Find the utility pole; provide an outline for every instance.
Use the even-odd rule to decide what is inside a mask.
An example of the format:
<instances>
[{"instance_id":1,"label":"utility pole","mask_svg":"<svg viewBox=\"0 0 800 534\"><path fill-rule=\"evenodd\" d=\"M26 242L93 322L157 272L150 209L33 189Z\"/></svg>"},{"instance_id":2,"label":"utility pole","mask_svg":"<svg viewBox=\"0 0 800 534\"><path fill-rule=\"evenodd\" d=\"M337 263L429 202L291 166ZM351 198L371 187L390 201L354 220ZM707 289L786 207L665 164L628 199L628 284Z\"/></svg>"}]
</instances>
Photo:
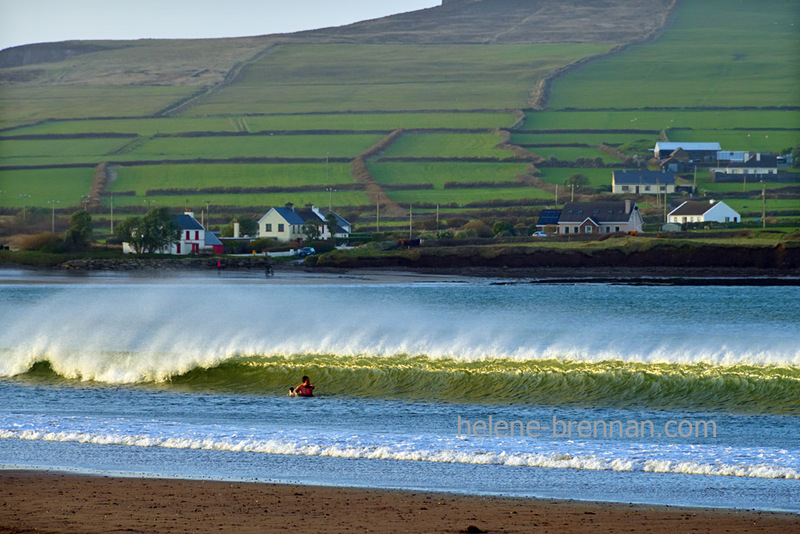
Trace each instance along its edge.
<instances>
[{"instance_id":1,"label":"utility pole","mask_svg":"<svg viewBox=\"0 0 800 534\"><path fill-rule=\"evenodd\" d=\"M413 205L409 204L409 239L413 239Z\"/></svg>"},{"instance_id":2,"label":"utility pole","mask_svg":"<svg viewBox=\"0 0 800 534\"><path fill-rule=\"evenodd\" d=\"M32 198L31 197L31 195L27 194L21 194L19 195L22 200L23 204L23 226L26 222L26 206L27 204L26 199Z\"/></svg>"},{"instance_id":3,"label":"utility pole","mask_svg":"<svg viewBox=\"0 0 800 534\"><path fill-rule=\"evenodd\" d=\"M210 204L213 203L213 200L207 200L205 201L206 205L206 213L208 220L208 227L205 227L208 232L211 223L210 214Z\"/></svg>"},{"instance_id":4,"label":"utility pole","mask_svg":"<svg viewBox=\"0 0 800 534\"><path fill-rule=\"evenodd\" d=\"M111 195L110 196L110 232L113 236L114 232L114 228L113 211L113 202L114 198L113 194Z\"/></svg>"},{"instance_id":5,"label":"utility pole","mask_svg":"<svg viewBox=\"0 0 800 534\"><path fill-rule=\"evenodd\" d=\"M762 229L765 229L766 225L766 219L765 221L766 214L766 210L765 189L765 185L763 181L764 180L761 181L762 185Z\"/></svg>"},{"instance_id":6,"label":"utility pole","mask_svg":"<svg viewBox=\"0 0 800 534\"><path fill-rule=\"evenodd\" d=\"M376 233L380 233L380 203L378 200L376 203Z\"/></svg>"},{"instance_id":7,"label":"utility pole","mask_svg":"<svg viewBox=\"0 0 800 534\"><path fill-rule=\"evenodd\" d=\"M6 192L4 190L0 190L0 215L2 212L2 194Z\"/></svg>"},{"instance_id":8,"label":"utility pole","mask_svg":"<svg viewBox=\"0 0 800 534\"><path fill-rule=\"evenodd\" d=\"M557 206L558 202L558 184L556 184L555 187L555 203Z\"/></svg>"},{"instance_id":9,"label":"utility pole","mask_svg":"<svg viewBox=\"0 0 800 534\"><path fill-rule=\"evenodd\" d=\"M52 205L51 233L55 233L54 221L55 219L55 206L61 202L57 200L50 200L46 202Z\"/></svg>"}]
</instances>

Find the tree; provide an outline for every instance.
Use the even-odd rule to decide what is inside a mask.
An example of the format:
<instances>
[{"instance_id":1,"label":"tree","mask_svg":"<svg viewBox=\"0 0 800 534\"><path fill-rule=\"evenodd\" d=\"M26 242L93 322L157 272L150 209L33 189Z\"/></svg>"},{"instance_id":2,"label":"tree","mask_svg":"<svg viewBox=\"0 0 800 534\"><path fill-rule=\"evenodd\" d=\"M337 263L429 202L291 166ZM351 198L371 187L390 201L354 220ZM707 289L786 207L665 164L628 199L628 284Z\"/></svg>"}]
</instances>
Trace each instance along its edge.
<instances>
[{"instance_id":1,"label":"tree","mask_svg":"<svg viewBox=\"0 0 800 534\"><path fill-rule=\"evenodd\" d=\"M128 243L136 254L157 252L169 246L179 238L181 229L167 207L150 209L144 217L129 217L117 226L115 233L120 240Z\"/></svg>"},{"instance_id":2,"label":"tree","mask_svg":"<svg viewBox=\"0 0 800 534\"><path fill-rule=\"evenodd\" d=\"M145 234L144 225L142 217L137 216L133 216L125 219L115 227L115 233L118 239L122 242L127 242L136 254L140 254L144 252L145 248Z\"/></svg>"},{"instance_id":3,"label":"tree","mask_svg":"<svg viewBox=\"0 0 800 534\"><path fill-rule=\"evenodd\" d=\"M236 219L221 228L221 237L233 237L234 233L234 223L238 221L239 225L240 237L245 236L255 237L258 233L258 223L250 217L245 217L240 219Z\"/></svg>"},{"instance_id":4,"label":"tree","mask_svg":"<svg viewBox=\"0 0 800 534\"><path fill-rule=\"evenodd\" d=\"M85 210L80 210L73 213L70 218L70 227L65 234L64 240L66 245L70 248L75 249L82 249L87 247L91 239L93 230L92 225L92 216Z\"/></svg>"},{"instance_id":5,"label":"tree","mask_svg":"<svg viewBox=\"0 0 800 534\"><path fill-rule=\"evenodd\" d=\"M321 221L317 220L309 219L303 226L303 233L306 237L306 239L311 241L318 240L321 234L321 228L320 230Z\"/></svg>"},{"instance_id":6,"label":"tree","mask_svg":"<svg viewBox=\"0 0 800 534\"><path fill-rule=\"evenodd\" d=\"M588 178L584 175L579 173L580 174L574 174L564 181L564 185L569 186L587 186L590 182Z\"/></svg>"},{"instance_id":7,"label":"tree","mask_svg":"<svg viewBox=\"0 0 800 534\"><path fill-rule=\"evenodd\" d=\"M329 230L331 239L334 239L338 225L338 219L334 213L328 212L325 217L326 224Z\"/></svg>"},{"instance_id":8,"label":"tree","mask_svg":"<svg viewBox=\"0 0 800 534\"><path fill-rule=\"evenodd\" d=\"M165 207L159 208L151 208L143 218L146 239L145 248L147 252L153 253L171 245L175 241L179 239L181 229L169 209Z\"/></svg>"}]
</instances>

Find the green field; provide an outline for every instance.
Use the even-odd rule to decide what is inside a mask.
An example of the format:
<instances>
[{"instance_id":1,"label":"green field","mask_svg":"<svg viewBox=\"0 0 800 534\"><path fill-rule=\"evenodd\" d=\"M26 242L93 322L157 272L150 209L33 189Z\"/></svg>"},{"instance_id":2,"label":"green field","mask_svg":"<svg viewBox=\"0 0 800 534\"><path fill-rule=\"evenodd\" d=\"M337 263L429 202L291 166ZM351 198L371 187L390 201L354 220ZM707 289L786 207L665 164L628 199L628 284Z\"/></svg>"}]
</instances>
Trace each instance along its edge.
<instances>
[{"instance_id":1,"label":"green field","mask_svg":"<svg viewBox=\"0 0 800 534\"><path fill-rule=\"evenodd\" d=\"M21 208L25 206L32 206L47 207L50 200L58 200L62 207L81 205L81 197L87 194L91 185L93 173L93 169L44 169L42 170L24 170L0 171L0 188L4 191L0 196L0 206L7 207ZM20 195L31 195L24 197Z\"/></svg>"},{"instance_id":2,"label":"green field","mask_svg":"<svg viewBox=\"0 0 800 534\"><path fill-rule=\"evenodd\" d=\"M720 142L724 150L738 151L769 152L775 150L797 146L800 141L800 131L762 130L757 131L739 130L674 130L669 132L670 140L676 142L701 142L709 140Z\"/></svg>"},{"instance_id":3,"label":"green field","mask_svg":"<svg viewBox=\"0 0 800 534\"><path fill-rule=\"evenodd\" d=\"M334 206L370 206L371 202L363 192L357 191L346 192L304 192L282 193L248 194L175 195L153 195L145 197L131 196L122 196L114 197L114 207L134 206L146 208L151 205L168 207L181 210L187 207L198 212L205 207L205 202L209 200L214 201L210 208L214 225L229 221L234 217L227 212L225 208L249 208L253 211L266 213L272 206L284 206L288 201L300 206L311 204L327 207L330 200ZM110 202L106 198L103 203L107 207Z\"/></svg>"},{"instance_id":4,"label":"green field","mask_svg":"<svg viewBox=\"0 0 800 534\"><path fill-rule=\"evenodd\" d=\"M370 171L375 179L381 184L388 185L425 183L433 185L435 189L443 189L446 182L466 183L487 182L513 182L516 175L525 173L527 164L523 163L479 163L457 162L391 162L383 163L371 162L369 166Z\"/></svg>"},{"instance_id":5,"label":"green field","mask_svg":"<svg viewBox=\"0 0 800 534\"><path fill-rule=\"evenodd\" d=\"M732 108L736 107L795 106L800 105L798 49L798 37L800 33L800 12L796 0L742 1L735 3L735 9L729 0L695 0L680 3L672 26L658 40L645 45L632 47L621 54L597 61L558 80L553 86L550 109L574 109L719 106Z\"/></svg>"},{"instance_id":6,"label":"green field","mask_svg":"<svg viewBox=\"0 0 800 534\"><path fill-rule=\"evenodd\" d=\"M174 189L228 187L291 187L312 185L337 184L353 183L349 165L332 163L327 166L323 164L242 164L236 165L214 164L166 165L154 165L127 167L114 166L117 177L108 188L109 192L135 191L137 195L143 195L149 189Z\"/></svg>"},{"instance_id":7,"label":"green field","mask_svg":"<svg viewBox=\"0 0 800 534\"><path fill-rule=\"evenodd\" d=\"M800 129L800 110L777 111L773 110L680 110L657 111L639 109L628 111L553 111L527 112L522 130L619 130L630 129L659 131L671 128L717 129L722 130L738 128L779 129Z\"/></svg>"},{"instance_id":8,"label":"green field","mask_svg":"<svg viewBox=\"0 0 800 534\"><path fill-rule=\"evenodd\" d=\"M427 190L413 191L393 191L388 194L392 199L404 205L413 204L419 202L433 204L446 204L455 203L461 207L473 202L485 202L489 200L508 200L537 199L544 200L552 198L552 194L533 187L523 188L494 188L472 189Z\"/></svg>"},{"instance_id":9,"label":"green field","mask_svg":"<svg viewBox=\"0 0 800 534\"><path fill-rule=\"evenodd\" d=\"M130 142L130 139L71 139L49 140L5 140L0 143L0 157L3 165L39 165L102 161L104 157L120 147Z\"/></svg>"},{"instance_id":10,"label":"green field","mask_svg":"<svg viewBox=\"0 0 800 534\"><path fill-rule=\"evenodd\" d=\"M385 137L379 134L361 134L359 135L277 135L190 137L161 137L153 138L130 152L113 159L117 161L129 161L159 159L226 158L255 157L310 158L343 157L352 158L366 150Z\"/></svg>"},{"instance_id":11,"label":"green field","mask_svg":"<svg viewBox=\"0 0 800 534\"><path fill-rule=\"evenodd\" d=\"M118 87L49 86L47 87L2 87L0 94L0 128L8 128L53 118L58 119L93 117L133 117L150 115L176 101L194 93L198 89L190 87L150 87L146 86Z\"/></svg>"},{"instance_id":12,"label":"green field","mask_svg":"<svg viewBox=\"0 0 800 534\"><path fill-rule=\"evenodd\" d=\"M568 64L582 57L601 53L609 49L609 45L581 44L537 45L353 45L349 44L319 45L288 44L277 47L248 67L240 79L196 106L188 114L195 116L220 114L395 110L440 110L509 109L525 107L532 86L552 69Z\"/></svg>"},{"instance_id":13,"label":"green field","mask_svg":"<svg viewBox=\"0 0 800 534\"><path fill-rule=\"evenodd\" d=\"M292 115L146 118L138 119L70 120L49 121L30 126L25 126L6 131L4 135L82 134L89 133L133 133L148 137L157 134L172 134L190 132L248 132L299 130L379 130L390 131L400 128L409 129L420 128L491 129L511 126L516 121L512 113L492 112L470 112L454 113L441 112L437 113L395 113L357 114L353 113Z\"/></svg>"},{"instance_id":14,"label":"green field","mask_svg":"<svg viewBox=\"0 0 800 534\"><path fill-rule=\"evenodd\" d=\"M431 133L429 134L405 134L398 139L386 150L380 155L384 157L400 157L423 158L439 157L448 158L499 158L503 159L513 157L512 153L506 150L495 148L501 139L495 134L451 134Z\"/></svg>"}]
</instances>

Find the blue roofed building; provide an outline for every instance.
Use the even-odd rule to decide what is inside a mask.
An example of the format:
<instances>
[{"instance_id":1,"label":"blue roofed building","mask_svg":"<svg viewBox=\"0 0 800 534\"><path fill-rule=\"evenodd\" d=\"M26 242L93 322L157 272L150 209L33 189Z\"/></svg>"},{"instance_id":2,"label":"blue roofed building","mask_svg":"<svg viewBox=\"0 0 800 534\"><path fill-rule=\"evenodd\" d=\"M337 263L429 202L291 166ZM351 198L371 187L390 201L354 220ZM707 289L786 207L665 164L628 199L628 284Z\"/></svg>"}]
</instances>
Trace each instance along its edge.
<instances>
[{"instance_id":1,"label":"blue roofed building","mask_svg":"<svg viewBox=\"0 0 800 534\"><path fill-rule=\"evenodd\" d=\"M271 208L259 221L258 237L275 239L281 242L292 242L301 243L307 239L304 228L307 222L313 222L321 228L320 239L341 238L348 238L352 230L352 225L347 220L332 212L325 212L312 205L300 209L290 203L283 207ZM335 229L328 228L326 216L330 213L336 217L337 224Z\"/></svg>"},{"instance_id":2,"label":"blue roofed building","mask_svg":"<svg viewBox=\"0 0 800 534\"><path fill-rule=\"evenodd\" d=\"M675 191L675 174L672 172L650 171L627 171L623 170L612 172L612 192L615 194L673 194Z\"/></svg>"}]
</instances>

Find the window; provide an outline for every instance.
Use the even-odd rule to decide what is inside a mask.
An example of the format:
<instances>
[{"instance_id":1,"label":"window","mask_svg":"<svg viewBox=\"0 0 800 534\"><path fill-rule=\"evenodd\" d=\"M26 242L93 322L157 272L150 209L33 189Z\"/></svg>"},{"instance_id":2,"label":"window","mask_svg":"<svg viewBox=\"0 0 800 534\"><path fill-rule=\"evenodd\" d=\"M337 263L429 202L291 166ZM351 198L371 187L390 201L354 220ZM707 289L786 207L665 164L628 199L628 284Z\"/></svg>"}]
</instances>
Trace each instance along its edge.
<instances>
[{"instance_id":1,"label":"window","mask_svg":"<svg viewBox=\"0 0 800 534\"><path fill-rule=\"evenodd\" d=\"M185 240L187 240L187 241L191 239L190 236L190 230L189 232L187 229L186 234Z\"/></svg>"},{"instance_id":2,"label":"window","mask_svg":"<svg viewBox=\"0 0 800 534\"><path fill-rule=\"evenodd\" d=\"M195 239L198 240L199 240L199 231L195 231Z\"/></svg>"},{"instance_id":3,"label":"window","mask_svg":"<svg viewBox=\"0 0 800 534\"><path fill-rule=\"evenodd\" d=\"M651 186L647 185L649 186L645 186L645 191L649 191L651 190Z\"/></svg>"},{"instance_id":4,"label":"window","mask_svg":"<svg viewBox=\"0 0 800 534\"><path fill-rule=\"evenodd\" d=\"M585 229L585 233L588 234L592 233L593 229L592 230L592 226L586 226Z\"/></svg>"},{"instance_id":5,"label":"window","mask_svg":"<svg viewBox=\"0 0 800 534\"><path fill-rule=\"evenodd\" d=\"M619 232L620 231L620 227L618 226L615 227L615 232Z\"/></svg>"},{"instance_id":6,"label":"window","mask_svg":"<svg viewBox=\"0 0 800 534\"><path fill-rule=\"evenodd\" d=\"M626 192L630 190L630 187L628 186L622 186L621 190Z\"/></svg>"},{"instance_id":7,"label":"window","mask_svg":"<svg viewBox=\"0 0 800 534\"><path fill-rule=\"evenodd\" d=\"M272 224L270 223L266 223L265 226L265 232L272 232Z\"/></svg>"},{"instance_id":8,"label":"window","mask_svg":"<svg viewBox=\"0 0 800 534\"><path fill-rule=\"evenodd\" d=\"M278 226L278 232L284 232L285 230L285 225L281 223L279 223Z\"/></svg>"},{"instance_id":9,"label":"window","mask_svg":"<svg viewBox=\"0 0 800 534\"><path fill-rule=\"evenodd\" d=\"M569 227L565 227L564 229L564 233L567 234L571 233L570 232L570 228Z\"/></svg>"}]
</instances>

